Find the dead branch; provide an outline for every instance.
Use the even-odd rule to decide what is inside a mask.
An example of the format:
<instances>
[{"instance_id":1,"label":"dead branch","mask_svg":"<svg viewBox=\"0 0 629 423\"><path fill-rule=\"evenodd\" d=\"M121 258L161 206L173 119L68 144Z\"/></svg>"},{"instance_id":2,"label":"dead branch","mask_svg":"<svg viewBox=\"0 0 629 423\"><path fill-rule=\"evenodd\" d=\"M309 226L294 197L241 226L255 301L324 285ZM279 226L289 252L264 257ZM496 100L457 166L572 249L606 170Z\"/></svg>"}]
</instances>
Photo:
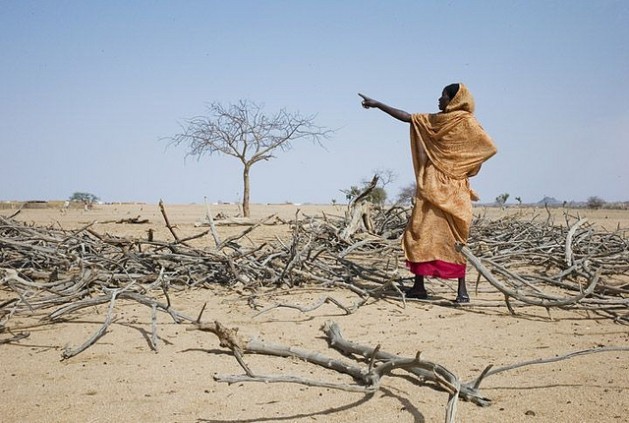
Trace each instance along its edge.
<instances>
[{"instance_id":1,"label":"dead branch","mask_svg":"<svg viewBox=\"0 0 629 423\"><path fill-rule=\"evenodd\" d=\"M160 198L159 205L160 211L162 215L165 222L166 226L169 230L175 240L175 241L180 242L178 235L175 232L172 226L169 221L168 217L166 213L164 205L162 200Z\"/></svg>"},{"instance_id":2,"label":"dead branch","mask_svg":"<svg viewBox=\"0 0 629 423\"><path fill-rule=\"evenodd\" d=\"M347 242L354 233L361 229L361 227L368 231L373 231L373 224L369 215L369 204L367 200L368 196L376 186L379 179L376 174L368 185L360 192L356 196L348 205L349 223L339 234L339 238Z\"/></svg>"},{"instance_id":3,"label":"dead branch","mask_svg":"<svg viewBox=\"0 0 629 423\"><path fill-rule=\"evenodd\" d=\"M204 201L206 206L206 219L208 220L210 227L211 232L215 243L215 246L218 247L221 243L220 237L216 229L216 227L214 223L214 220L211 214L209 205L207 201L207 197L204 197Z\"/></svg>"},{"instance_id":4,"label":"dead branch","mask_svg":"<svg viewBox=\"0 0 629 423\"><path fill-rule=\"evenodd\" d=\"M141 218L138 214L138 216L131 218L126 218L115 220L102 221L99 223L108 224L106 223L127 224L145 224L149 223L149 219L143 218L145 219Z\"/></svg>"},{"instance_id":5,"label":"dead branch","mask_svg":"<svg viewBox=\"0 0 629 423\"><path fill-rule=\"evenodd\" d=\"M344 305L339 301L329 296L324 296L314 303L306 306L302 306L294 304L282 303L276 304L258 312L252 317L254 318L278 308L284 308L295 309L305 313L315 310L325 304L331 303L335 305L342 310L348 315L353 313L357 309L356 305L352 307L348 307Z\"/></svg>"},{"instance_id":6,"label":"dead branch","mask_svg":"<svg viewBox=\"0 0 629 423\"><path fill-rule=\"evenodd\" d=\"M527 361L506 366L495 368L491 365L487 366L475 380L466 383L466 385L472 385L475 389L479 388L482 381L487 377L496 374L515 369L527 366L551 363L565 360L584 355L607 352L622 351L629 351L629 347L622 347L611 346L607 347L601 347L577 351L558 356Z\"/></svg>"},{"instance_id":7,"label":"dead branch","mask_svg":"<svg viewBox=\"0 0 629 423\"><path fill-rule=\"evenodd\" d=\"M418 378L423 383L433 384L441 389L452 394L457 390L454 388L460 385L460 389L457 395L465 400L470 401L480 406L485 406L489 405L491 401L487 398L482 396L476 389L461 385L459 379L451 372L442 366L425 360L421 360L418 364L406 370ZM375 348L364 346L345 340L341 333L340 328L335 322L327 322L322 329L327 336L329 345L334 348L347 355L358 355L366 358L373 357L380 361L396 360L402 357L383 351L376 351Z\"/></svg>"},{"instance_id":8,"label":"dead branch","mask_svg":"<svg viewBox=\"0 0 629 423\"><path fill-rule=\"evenodd\" d=\"M359 384L333 383L308 379L295 376L257 375L240 363L246 369L247 376L215 376L215 380L228 383L241 382L256 382L273 383L278 382L302 384L308 386L324 387L369 394L378 390L382 379L396 369L402 369L417 377L417 382L420 386L428 383L448 393L449 398L446 409L446 422L454 422L458 396L473 397L478 405L489 405L489 400L478 395L476 390L467 386L463 395L459 378L442 366L421 359L419 354L413 358L406 358L383 352L376 348L363 347L344 340L337 325L332 322L325 325L324 330L328 336L330 345L347 355L352 354L374 359L367 368L334 359L319 353L307 350L259 341L253 338L246 339L240 336L237 328L227 328L219 322L212 323L199 323L188 330L199 330L211 332L219 338L220 345L231 350L239 362L244 361L244 355L252 353L282 357L298 358L306 362L350 376Z\"/></svg>"},{"instance_id":9,"label":"dead branch","mask_svg":"<svg viewBox=\"0 0 629 423\"><path fill-rule=\"evenodd\" d=\"M576 231L579 227L587 222L587 219L581 219L573 225L568 232L566 236L565 247L565 251L566 265L570 268L573 264L572 242Z\"/></svg>"},{"instance_id":10,"label":"dead branch","mask_svg":"<svg viewBox=\"0 0 629 423\"><path fill-rule=\"evenodd\" d=\"M96 341L104 335L107 329L110 325L114 319L113 310L116 298L117 292L113 292L111 296L110 302L104 323L90 338L77 348L72 349L67 346L62 353L62 359L67 359L72 357L86 350L89 346L93 345Z\"/></svg>"},{"instance_id":11,"label":"dead branch","mask_svg":"<svg viewBox=\"0 0 629 423\"><path fill-rule=\"evenodd\" d=\"M575 304L587 296L593 293L600 276L600 271L595 273L586 289L580 294L570 297L553 297L546 295L542 298L533 298L530 296L526 296L516 290L511 289L502 284L481 262L477 257L475 257L467 247L460 245L458 248L471 264L496 288L504 294L509 308L512 314L515 314L510 306L508 302L509 298L513 298L528 304L544 307L560 307Z\"/></svg>"}]
</instances>

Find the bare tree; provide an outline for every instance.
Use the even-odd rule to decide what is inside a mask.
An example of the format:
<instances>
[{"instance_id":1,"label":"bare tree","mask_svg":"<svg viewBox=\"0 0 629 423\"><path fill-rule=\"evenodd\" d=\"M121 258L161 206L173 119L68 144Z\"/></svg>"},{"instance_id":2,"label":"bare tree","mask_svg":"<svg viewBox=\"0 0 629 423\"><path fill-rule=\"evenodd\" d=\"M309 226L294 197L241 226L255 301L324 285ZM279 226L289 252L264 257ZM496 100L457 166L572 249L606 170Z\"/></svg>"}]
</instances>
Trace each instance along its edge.
<instances>
[{"instance_id":1,"label":"bare tree","mask_svg":"<svg viewBox=\"0 0 629 423\"><path fill-rule=\"evenodd\" d=\"M173 145L185 144L188 149L186 156L194 156L198 159L204 155L222 154L237 158L243 165L243 194L242 201L243 213L246 218L250 215L250 169L256 163L272 159L276 150L288 151L294 141L304 139L321 144L321 140L329 137L333 131L313 124L315 116L302 116L298 112L290 113L283 109L273 115L263 114L263 106L246 100L241 100L237 103L224 106L219 103L212 103L207 107L208 116L199 116L186 120L182 127L183 132L168 138Z\"/></svg>"},{"instance_id":2,"label":"bare tree","mask_svg":"<svg viewBox=\"0 0 629 423\"><path fill-rule=\"evenodd\" d=\"M401 188L398 194L397 203L404 205L412 204L414 200L416 193L416 184L417 183L413 182Z\"/></svg>"}]
</instances>

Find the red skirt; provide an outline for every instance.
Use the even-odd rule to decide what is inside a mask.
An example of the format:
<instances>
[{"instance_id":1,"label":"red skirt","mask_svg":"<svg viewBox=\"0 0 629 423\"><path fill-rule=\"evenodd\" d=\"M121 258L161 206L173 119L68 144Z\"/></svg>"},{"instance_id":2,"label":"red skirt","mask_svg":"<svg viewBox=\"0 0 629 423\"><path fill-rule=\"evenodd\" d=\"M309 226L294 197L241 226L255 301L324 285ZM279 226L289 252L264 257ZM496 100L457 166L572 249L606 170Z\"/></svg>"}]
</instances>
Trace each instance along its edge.
<instances>
[{"instance_id":1,"label":"red skirt","mask_svg":"<svg viewBox=\"0 0 629 423\"><path fill-rule=\"evenodd\" d=\"M466 271L466 264L461 264L451 263L439 260L433 260L433 261L417 263L407 261L406 263L408 268L413 274L417 275L437 277L445 279L456 279L465 277Z\"/></svg>"}]
</instances>

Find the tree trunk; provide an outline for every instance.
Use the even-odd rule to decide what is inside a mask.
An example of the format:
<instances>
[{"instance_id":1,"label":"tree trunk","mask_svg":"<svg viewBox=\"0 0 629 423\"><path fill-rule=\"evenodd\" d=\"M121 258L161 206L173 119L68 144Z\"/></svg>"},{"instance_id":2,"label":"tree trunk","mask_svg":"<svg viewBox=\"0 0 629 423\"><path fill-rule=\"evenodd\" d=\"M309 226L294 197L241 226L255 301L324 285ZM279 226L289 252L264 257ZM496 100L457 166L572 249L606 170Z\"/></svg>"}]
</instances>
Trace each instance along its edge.
<instances>
[{"instance_id":1,"label":"tree trunk","mask_svg":"<svg viewBox=\"0 0 629 423\"><path fill-rule=\"evenodd\" d=\"M250 208L249 204L250 192L250 185L249 178L250 166L245 163L243 171L243 183L244 185L242 203L243 213L244 217L250 217Z\"/></svg>"}]
</instances>

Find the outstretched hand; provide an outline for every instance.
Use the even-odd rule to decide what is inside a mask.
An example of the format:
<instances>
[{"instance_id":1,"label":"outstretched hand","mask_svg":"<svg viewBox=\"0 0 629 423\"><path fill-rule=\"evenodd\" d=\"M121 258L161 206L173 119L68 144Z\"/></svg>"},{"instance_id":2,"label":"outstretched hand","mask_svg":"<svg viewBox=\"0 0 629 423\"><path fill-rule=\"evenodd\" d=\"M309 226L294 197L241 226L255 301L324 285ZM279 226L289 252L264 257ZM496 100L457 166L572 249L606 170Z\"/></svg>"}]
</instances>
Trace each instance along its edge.
<instances>
[{"instance_id":1,"label":"outstretched hand","mask_svg":"<svg viewBox=\"0 0 629 423\"><path fill-rule=\"evenodd\" d=\"M377 101L360 93L358 93L358 94L362 99L363 97L362 106L367 109L369 108L376 107L377 105Z\"/></svg>"},{"instance_id":2,"label":"outstretched hand","mask_svg":"<svg viewBox=\"0 0 629 423\"><path fill-rule=\"evenodd\" d=\"M403 110L397 109L387 105L379 101L373 99L360 93L357 94L363 99L362 106L367 109L372 108L376 108L384 112L398 120L408 123L411 122L411 115Z\"/></svg>"}]
</instances>

